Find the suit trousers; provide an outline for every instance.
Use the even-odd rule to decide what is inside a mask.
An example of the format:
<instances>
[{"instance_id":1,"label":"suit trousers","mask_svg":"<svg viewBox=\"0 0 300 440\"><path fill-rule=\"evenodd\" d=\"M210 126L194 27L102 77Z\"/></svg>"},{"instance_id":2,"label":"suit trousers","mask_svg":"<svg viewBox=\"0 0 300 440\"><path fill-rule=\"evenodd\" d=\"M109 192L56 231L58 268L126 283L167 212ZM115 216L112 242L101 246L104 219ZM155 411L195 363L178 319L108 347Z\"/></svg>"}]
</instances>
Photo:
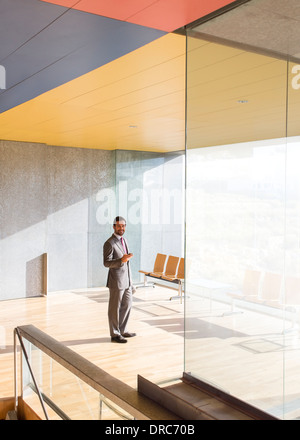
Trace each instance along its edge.
<instances>
[{"instance_id":1,"label":"suit trousers","mask_svg":"<svg viewBox=\"0 0 300 440\"><path fill-rule=\"evenodd\" d=\"M110 333L111 337L115 337L124 334L127 330L127 325L130 314L132 303L132 290L130 286L129 288L122 290L109 288L109 292L108 317Z\"/></svg>"}]
</instances>

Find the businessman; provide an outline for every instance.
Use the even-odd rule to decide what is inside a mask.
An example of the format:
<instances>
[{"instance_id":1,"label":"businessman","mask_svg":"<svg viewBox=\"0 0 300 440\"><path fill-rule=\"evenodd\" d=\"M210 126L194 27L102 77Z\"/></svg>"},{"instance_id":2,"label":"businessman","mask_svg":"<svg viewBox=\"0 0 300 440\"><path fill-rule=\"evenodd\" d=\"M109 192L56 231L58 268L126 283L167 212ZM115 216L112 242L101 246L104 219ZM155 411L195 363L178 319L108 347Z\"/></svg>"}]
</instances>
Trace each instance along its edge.
<instances>
[{"instance_id":1,"label":"businessman","mask_svg":"<svg viewBox=\"0 0 300 440\"><path fill-rule=\"evenodd\" d=\"M136 334L127 331L127 326L131 310L133 289L131 277L130 260L134 255L129 252L127 240L123 237L126 229L126 222L123 217L119 216L115 218L113 226L114 232L112 236L106 241L103 247L103 265L109 269L108 274L107 285L109 292L108 317L111 341L118 343L126 343L128 338L136 336Z\"/></svg>"}]
</instances>

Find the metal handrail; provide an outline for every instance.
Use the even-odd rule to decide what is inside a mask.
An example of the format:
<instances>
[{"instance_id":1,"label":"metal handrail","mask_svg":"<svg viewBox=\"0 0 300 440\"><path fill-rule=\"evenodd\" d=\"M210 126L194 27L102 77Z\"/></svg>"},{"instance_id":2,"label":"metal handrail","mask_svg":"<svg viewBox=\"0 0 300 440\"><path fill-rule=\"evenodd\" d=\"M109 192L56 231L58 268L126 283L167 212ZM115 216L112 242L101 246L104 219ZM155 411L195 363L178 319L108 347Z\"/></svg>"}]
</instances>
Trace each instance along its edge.
<instances>
[{"instance_id":1,"label":"metal handrail","mask_svg":"<svg viewBox=\"0 0 300 440\"><path fill-rule=\"evenodd\" d=\"M72 350L32 325L24 325L16 328L14 332L15 338L14 346L15 356L14 364L15 372L15 406L17 409L18 403L17 374L17 344L16 338L18 337L33 381L46 417L48 419L47 412L44 403L47 399L40 391L37 385L22 338L25 339L47 355L99 393L102 397L103 402L107 405L109 400L112 406L115 405L135 419L146 420L178 420L177 416L149 398L133 388L110 375L100 368Z\"/></svg>"}]
</instances>

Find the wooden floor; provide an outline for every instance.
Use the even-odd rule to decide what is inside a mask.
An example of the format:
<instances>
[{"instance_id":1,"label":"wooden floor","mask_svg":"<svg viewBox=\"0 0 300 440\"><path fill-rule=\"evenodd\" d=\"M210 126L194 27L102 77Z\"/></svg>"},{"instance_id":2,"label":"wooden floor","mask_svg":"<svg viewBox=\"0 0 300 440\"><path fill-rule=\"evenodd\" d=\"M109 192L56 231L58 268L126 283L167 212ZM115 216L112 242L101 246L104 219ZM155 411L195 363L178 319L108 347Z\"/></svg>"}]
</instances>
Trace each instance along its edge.
<instances>
[{"instance_id":1,"label":"wooden floor","mask_svg":"<svg viewBox=\"0 0 300 440\"><path fill-rule=\"evenodd\" d=\"M174 294L174 290L158 286L154 288L139 288L134 296L133 306L130 321L129 331L136 332L137 336L128 340L128 344L113 344L110 340L107 317L108 292L106 288L66 291L51 293L46 297L42 297L5 301L0 302L0 398L9 397L14 395L13 380L13 331L15 327L28 324L32 324L86 358L113 376L133 387L137 388L137 374L157 383L181 378L184 368L183 363L184 353L183 312L184 305L177 299L170 301L170 296Z\"/></svg>"},{"instance_id":2,"label":"wooden floor","mask_svg":"<svg viewBox=\"0 0 300 440\"><path fill-rule=\"evenodd\" d=\"M157 286L153 288L139 288L134 296L129 330L137 333L136 337L128 340L128 344L113 344L110 340L107 317L108 290L104 288L66 291L51 293L46 297L30 298L0 302L0 398L12 397L14 393L13 372L13 329L18 326L31 324L53 337L115 377L134 388L137 388L137 374L159 385L179 379L184 371L200 374L202 379L263 410L281 418L284 411L286 419L300 419L300 387L299 383L300 353L300 339L299 324L282 333L282 320L267 313L244 309L239 313L229 314L230 306L218 301L213 302L204 298L192 298L184 304L177 299L170 301L170 296L174 295L174 290ZM186 311L184 342L184 306ZM184 357L184 344L186 353Z\"/></svg>"}]
</instances>

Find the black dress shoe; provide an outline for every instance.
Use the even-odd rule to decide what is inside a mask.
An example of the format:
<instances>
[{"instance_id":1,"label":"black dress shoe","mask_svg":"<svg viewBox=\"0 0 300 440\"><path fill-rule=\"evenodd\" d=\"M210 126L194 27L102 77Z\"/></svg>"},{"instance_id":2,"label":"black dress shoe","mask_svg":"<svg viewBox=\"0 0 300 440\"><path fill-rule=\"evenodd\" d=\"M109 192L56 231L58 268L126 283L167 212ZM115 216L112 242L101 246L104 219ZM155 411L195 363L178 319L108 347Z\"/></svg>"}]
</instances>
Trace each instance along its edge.
<instances>
[{"instance_id":1,"label":"black dress shoe","mask_svg":"<svg viewBox=\"0 0 300 440\"><path fill-rule=\"evenodd\" d=\"M136 336L136 333L132 333L126 332L127 333L123 333L122 336L125 338L130 338Z\"/></svg>"},{"instance_id":2,"label":"black dress shoe","mask_svg":"<svg viewBox=\"0 0 300 440\"><path fill-rule=\"evenodd\" d=\"M115 337L111 337L111 342L120 343L127 343L127 341L123 336L119 335Z\"/></svg>"}]
</instances>

